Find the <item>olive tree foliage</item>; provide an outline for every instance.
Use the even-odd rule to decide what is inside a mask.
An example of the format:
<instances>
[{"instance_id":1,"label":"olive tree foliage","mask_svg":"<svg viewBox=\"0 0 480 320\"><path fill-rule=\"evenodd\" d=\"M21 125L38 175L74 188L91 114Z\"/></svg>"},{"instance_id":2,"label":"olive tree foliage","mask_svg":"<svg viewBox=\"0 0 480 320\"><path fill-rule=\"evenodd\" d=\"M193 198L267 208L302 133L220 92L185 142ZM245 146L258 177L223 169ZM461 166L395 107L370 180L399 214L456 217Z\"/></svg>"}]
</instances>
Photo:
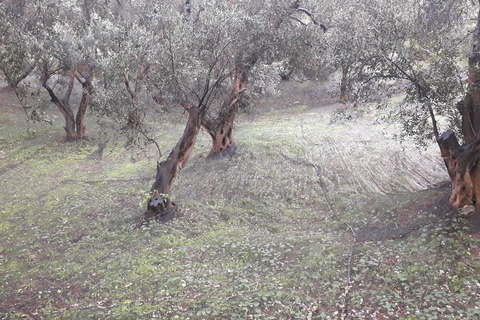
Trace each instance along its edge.
<instances>
[{"instance_id":1,"label":"olive tree foliage","mask_svg":"<svg viewBox=\"0 0 480 320\"><path fill-rule=\"evenodd\" d=\"M245 106L255 95L276 84L280 79L279 75L284 79L291 78L304 79L305 61L310 61L319 42L314 40L320 33L312 14L307 10L300 7L299 0L291 3L262 1L258 2L237 2L234 14L242 19L235 34L237 39L233 51L235 55L235 69L232 85L221 106L204 118L202 125L212 138L211 157L228 149L235 150L235 145L233 137L234 121L239 105Z\"/></svg>"},{"instance_id":2,"label":"olive tree foliage","mask_svg":"<svg viewBox=\"0 0 480 320\"><path fill-rule=\"evenodd\" d=\"M220 100L222 91L234 69L231 49L236 40L230 36L230 25L235 22L231 17L227 17L225 9L208 2L204 5L193 3L188 9L188 13L180 8L178 1L144 1L140 2L122 3L121 18L109 21L110 34L114 35L99 60L104 76L102 85L95 94L95 109L107 118L123 125L130 129L130 133L138 133L142 136L148 136L146 124L156 121L145 117L152 114L147 112L153 103L160 103L175 113L175 108L188 111L191 106L202 107L205 111ZM167 118L173 114L162 114Z\"/></svg>"},{"instance_id":3,"label":"olive tree foliage","mask_svg":"<svg viewBox=\"0 0 480 320\"><path fill-rule=\"evenodd\" d=\"M332 65L330 59L325 56L327 48L326 36L331 24L331 12L332 4L323 1L309 0L295 1L291 4L289 13L280 26L274 41L277 47L277 54L280 53L283 59L282 79L302 82L307 80L322 79L326 78Z\"/></svg>"},{"instance_id":4,"label":"olive tree foliage","mask_svg":"<svg viewBox=\"0 0 480 320\"><path fill-rule=\"evenodd\" d=\"M16 32L20 29L31 30L33 26L26 12L26 8L19 2L0 2L0 69L4 76L10 86L15 87L30 73L33 68L34 62L33 56L21 46L21 36Z\"/></svg>"},{"instance_id":5,"label":"olive tree foliage","mask_svg":"<svg viewBox=\"0 0 480 320\"><path fill-rule=\"evenodd\" d=\"M99 120L104 123L117 124L122 128L131 130L121 130L129 140L128 144L144 141L137 136L139 132L147 133L143 117L154 95L155 76L160 72L158 63L162 57L160 53L161 45L156 27L151 22L145 15L148 11L153 17L155 9L150 2L146 1L141 3L136 2L140 7L131 6L126 2L121 2L112 8L113 15L99 21L97 33L103 45L96 60L98 64L101 76L93 98L93 111L100 116Z\"/></svg>"},{"instance_id":6,"label":"olive tree foliage","mask_svg":"<svg viewBox=\"0 0 480 320\"><path fill-rule=\"evenodd\" d=\"M480 191L480 167L478 162L480 151L480 115L479 111L480 103L480 54L480 3L476 1L437 1L417 0L384 2L375 0L353 0L348 3L355 9L355 17L359 17L361 29L352 39L347 47L330 45L333 54L351 50L344 56L357 79L351 82L356 102L375 97L384 107L388 97L393 93L404 94L405 98L402 103L392 103L390 107L391 113L389 119L402 124L403 134L414 137L419 146L435 138L452 184L451 203L454 207L472 206L466 211L476 211L472 219L480 219L480 206L476 205ZM331 32L331 41L334 45L336 40L335 33L343 34L345 27ZM352 14L342 20L345 21L352 19Z\"/></svg>"},{"instance_id":7,"label":"olive tree foliage","mask_svg":"<svg viewBox=\"0 0 480 320\"><path fill-rule=\"evenodd\" d=\"M24 45L23 33L18 30L32 31L36 26L36 17L38 14L35 10L33 13L28 11L24 1L4 1L0 3L0 71L7 83L14 91L27 116L27 121L29 121L32 115L27 104L27 93L31 88L23 80L30 75L35 67L36 59L35 55Z\"/></svg>"},{"instance_id":8,"label":"olive tree foliage","mask_svg":"<svg viewBox=\"0 0 480 320\"><path fill-rule=\"evenodd\" d=\"M462 63L466 54L466 45L469 41L467 24L472 5L466 1L439 1L417 0L400 1L350 0L337 10L327 36L330 54L338 67L346 68L347 87L353 102L375 99L385 105L385 97L397 90L407 89L405 103L395 108L390 118L403 124L404 135L413 136L419 144L423 144L438 136L443 127L458 127L458 115L455 105L464 92L464 84L461 78L465 76L465 67ZM439 123L439 116L449 121Z\"/></svg>"},{"instance_id":9,"label":"olive tree foliage","mask_svg":"<svg viewBox=\"0 0 480 320\"><path fill-rule=\"evenodd\" d=\"M262 92L273 89L280 79L280 75L292 65L291 61L297 57L296 65L309 60L309 52L315 51L317 41L312 40L318 33L312 24L307 26L292 15L291 3L279 1L143 1L139 2L121 2L121 6L115 9L118 14L109 21L102 22L109 27L110 40L105 40L105 47L99 60L103 74L102 84L95 96L95 109L107 118L131 129L128 133L139 133L143 137L147 132L146 123L151 122L144 118L153 103L160 103L169 110L175 107L183 109L192 104L198 104L208 84L209 89L215 87L208 99L208 117L216 118L225 102L231 98L231 90L235 83L235 71L248 73L248 88L243 92L250 97L256 97ZM308 21L309 17L305 15L299 18Z\"/></svg>"}]
</instances>

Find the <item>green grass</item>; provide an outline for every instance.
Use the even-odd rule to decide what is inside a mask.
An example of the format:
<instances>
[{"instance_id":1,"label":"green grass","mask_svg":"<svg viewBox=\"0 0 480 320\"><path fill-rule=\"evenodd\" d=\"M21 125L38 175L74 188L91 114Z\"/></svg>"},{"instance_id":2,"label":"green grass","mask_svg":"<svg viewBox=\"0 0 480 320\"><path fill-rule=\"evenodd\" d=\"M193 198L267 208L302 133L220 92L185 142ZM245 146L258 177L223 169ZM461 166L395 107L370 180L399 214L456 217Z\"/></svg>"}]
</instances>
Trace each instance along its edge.
<instances>
[{"instance_id":1,"label":"green grass","mask_svg":"<svg viewBox=\"0 0 480 320\"><path fill-rule=\"evenodd\" d=\"M51 125L36 125L36 135L25 134L21 113L13 103L1 105L0 168L1 189L0 198L0 318L13 319L337 319L345 309L346 297L350 299L347 307L348 319L478 319L480 305L480 241L465 231L462 220L450 220L437 214L446 189L432 187L447 178L434 146L425 153L419 153L410 145L400 145L382 135L383 126L373 125L368 117L353 124L331 125L327 112L301 100L299 106L280 111L239 116L234 136L240 148L232 158L212 162L200 157L210 149L210 137L202 132L189 162L176 180L173 195L180 208L179 218L165 224L151 224L140 229L134 229L145 209L140 206L153 181L157 157L154 149L125 151L121 142L110 141L101 160L91 158L102 138L92 122L89 140L73 144L63 144L61 122ZM181 121L157 129L163 152L168 154L183 130ZM353 237L349 225L360 236L379 235L352 245Z\"/></svg>"}]
</instances>

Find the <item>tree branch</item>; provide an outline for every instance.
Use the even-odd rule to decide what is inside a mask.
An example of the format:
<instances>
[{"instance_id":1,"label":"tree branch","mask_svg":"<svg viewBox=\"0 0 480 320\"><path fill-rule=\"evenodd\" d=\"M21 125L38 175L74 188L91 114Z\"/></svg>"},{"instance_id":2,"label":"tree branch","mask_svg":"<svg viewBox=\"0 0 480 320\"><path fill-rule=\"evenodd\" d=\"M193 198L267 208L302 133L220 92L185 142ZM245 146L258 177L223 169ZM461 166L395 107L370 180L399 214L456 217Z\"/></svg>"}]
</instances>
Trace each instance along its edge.
<instances>
[{"instance_id":1,"label":"tree branch","mask_svg":"<svg viewBox=\"0 0 480 320\"><path fill-rule=\"evenodd\" d=\"M129 75L128 71L127 71L124 76L124 81L127 91L132 99L132 100L136 101L136 99L137 99L135 94L132 90L130 86L129 79Z\"/></svg>"},{"instance_id":2,"label":"tree branch","mask_svg":"<svg viewBox=\"0 0 480 320\"><path fill-rule=\"evenodd\" d=\"M294 16L289 16L289 18L290 18L297 21L298 22L304 26L307 26L307 24L302 21L298 18Z\"/></svg>"},{"instance_id":3,"label":"tree branch","mask_svg":"<svg viewBox=\"0 0 480 320\"><path fill-rule=\"evenodd\" d=\"M439 137L439 133L437 125L437 123L433 109L430 101L427 101L427 106L431 119L433 127L435 138L438 139Z\"/></svg>"},{"instance_id":4,"label":"tree branch","mask_svg":"<svg viewBox=\"0 0 480 320\"><path fill-rule=\"evenodd\" d=\"M306 9L304 8L299 7L298 9L297 7L297 11L302 12L308 15L314 24L317 25L319 24L315 19L314 15ZM324 31L326 31L325 29Z\"/></svg>"}]
</instances>

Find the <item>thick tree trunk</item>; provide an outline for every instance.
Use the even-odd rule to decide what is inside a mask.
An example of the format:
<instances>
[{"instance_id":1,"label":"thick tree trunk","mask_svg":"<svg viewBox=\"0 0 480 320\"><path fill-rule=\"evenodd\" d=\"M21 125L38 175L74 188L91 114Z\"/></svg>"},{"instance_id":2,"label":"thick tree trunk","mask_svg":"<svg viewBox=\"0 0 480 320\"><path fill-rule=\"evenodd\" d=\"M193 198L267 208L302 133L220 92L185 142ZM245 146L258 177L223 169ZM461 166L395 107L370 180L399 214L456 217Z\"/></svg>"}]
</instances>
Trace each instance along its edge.
<instances>
[{"instance_id":1,"label":"thick tree trunk","mask_svg":"<svg viewBox=\"0 0 480 320\"><path fill-rule=\"evenodd\" d=\"M186 126L183 135L169 155L167 159L157 165L157 173L155 181L150 189L154 195L149 201L145 217L149 219L153 218L158 219L162 219L168 214L172 213L171 209L175 206L171 199L171 189L174 182L180 171L186 164L194 147L201 126L201 122L206 110L199 107L190 107L189 114Z\"/></svg>"},{"instance_id":2,"label":"thick tree trunk","mask_svg":"<svg viewBox=\"0 0 480 320\"><path fill-rule=\"evenodd\" d=\"M477 24L473 39L472 53L469 59L469 73L467 81L467 92L463 100L457 106L462 118L462 132L464 145L460 145L454 133L449 131L437 138L438 143L448 171L452 185L452 192L450 200L453 206L458 208L467 205L474 205L476 208L474 217L478 220L480 213L480 206L476 202L480 195L480 166L479 162L480 154L480 10L477 19Z\"/></svg>"},{"instance_id":3,"label":"thick tree trunk","mask_svg":"<svg viewBox=\"0 0 480 320\"><path fill-rule=\"evenodd\" d=\"M202 125L212 138L212 147L209 156L212 156L234 146L233 131L234 120L238 110L238 106L244 93L247 89L247 83L249 68L246 68L236 71L234 83L234 87L220 110L218 117L214 119L207 117L203 118Z\"/></svg>"},{"instance_id":4,"label":"thick tree trunk","mask_svg":"<svg viewBox=\"0 0 480 320\"><path fill-rule=\"evenodd\" d=\"M477 22L473 37L472 52L469 58L469 72L467 82L468 90L464 99L464 102L459 109L462 116L462 131L465 143L471 142L476 134L480 131L480 9L477 16Z\"/></svg>"},{"instance_id":5,"label":"thick tree trunk","mask_svg":"<svg viewBox=\"0 0 480 320\"><path fill-rule=\"evenodd\" d=\"M460 146L454 132L448 131L440 136L437 140L443 158L452 184L452 193L450 199L450 203L457 208L467 205L475 205L478 186L477 187L475 181L478 176L477 164L479 155L480 136L469 144Z\"/></svg>"},{"instance_id":6,"label":"thick tree trunk","mask_svg":"<svg viewBox=\"0 0 480 320\"><path fill-rule=\"evenodd\" d=\"M208 156L212 156L216 154L220 153L229 148L234 146L233 133L233 127L235 116L238 108L235 104L235 106L224 108L221 113L217 119L206 118L202 123L203 126L212 138L212 147Z\"/></svg>"}]
</instances>

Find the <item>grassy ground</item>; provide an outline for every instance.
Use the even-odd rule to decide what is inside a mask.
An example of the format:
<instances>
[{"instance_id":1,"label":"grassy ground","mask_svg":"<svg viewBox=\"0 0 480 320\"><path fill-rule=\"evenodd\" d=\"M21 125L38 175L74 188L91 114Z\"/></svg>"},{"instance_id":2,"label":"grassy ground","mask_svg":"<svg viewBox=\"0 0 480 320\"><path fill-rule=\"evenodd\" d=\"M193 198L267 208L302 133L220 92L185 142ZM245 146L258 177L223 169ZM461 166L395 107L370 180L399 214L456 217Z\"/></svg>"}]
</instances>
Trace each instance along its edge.
<instances>
[{"instance_id":1,"label":"grassy ground","mask_svg":"<svg viewBox=\"0 0 480 320\"><path fill-rule=\"evenodd\" d=\"M388 138L397 129L375 123L375 113L371 112L351 123L333 123L329 115L337 106L305 84L294 88L285 88L289 95L267 99L255 114L244 114L239 117L235 135L239 149L233 157L211 162L200 156L209 151L209 137L203 132L190 160L175 183L174 196L181 209L178 218L166 224L151 224L140 229L134 229L144 210L140 206L153 181L156 157L154 148L145 153L124 150L121 143L110 140L100 160L98 154L102 138L92 122L89 127L90 139L76 144L62 143L62 122L57 118L52 125L35 124L35 135L27 135L23 113L8 90L0 91L0 319L420 319L478 319L480 315L480 242L450 210L445 202L449 189L442 184L447 178L435 146L421 153L407 142L400 144ZM164 123L156 135L166 154L183 131L181 123Z\"/></svg>"}]
</instances>

